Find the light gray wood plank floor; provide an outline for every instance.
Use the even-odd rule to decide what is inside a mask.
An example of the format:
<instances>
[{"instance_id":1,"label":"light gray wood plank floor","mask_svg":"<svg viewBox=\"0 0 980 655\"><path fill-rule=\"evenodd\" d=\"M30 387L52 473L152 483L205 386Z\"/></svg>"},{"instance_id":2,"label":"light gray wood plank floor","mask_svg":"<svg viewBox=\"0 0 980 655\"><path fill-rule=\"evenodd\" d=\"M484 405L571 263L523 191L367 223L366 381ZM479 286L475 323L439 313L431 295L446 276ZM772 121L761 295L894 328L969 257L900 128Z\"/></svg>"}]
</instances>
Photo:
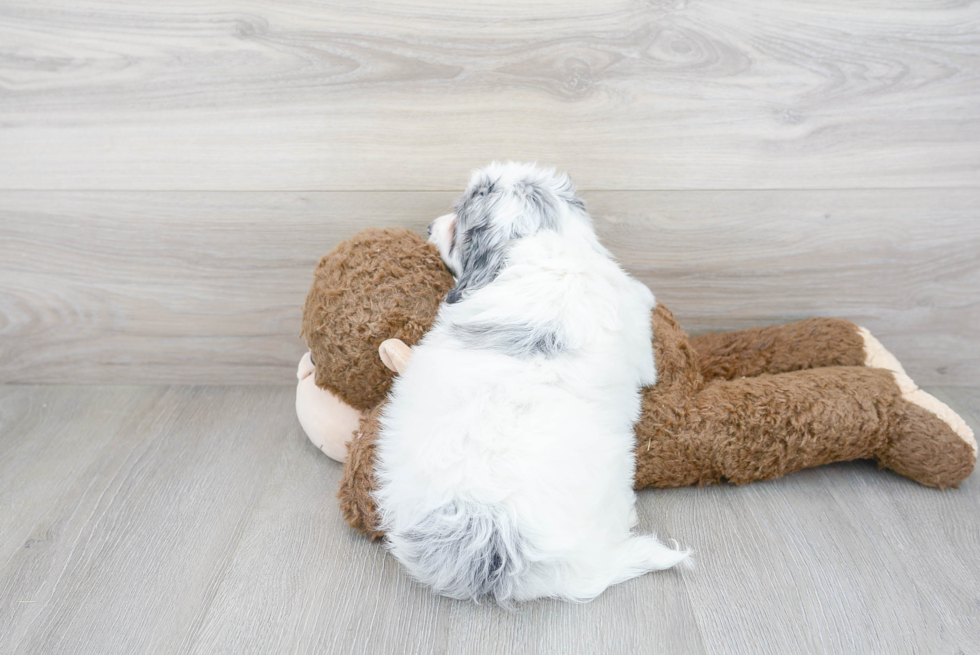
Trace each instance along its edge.
<instances>
[{"instance_id":1,"label":"light gray wood plank floor","mask_svg":"<svg viewBox=\"0 0 980 655\"><path fill-rule=\"evenodd\" d=\"M975 475L957 489L937 492L861 461L819 468L764 483L640 492L641 528L696 548L697 568L649 575L612 588L591 604L531 603L512 611L438 598L413 583L382 549L346 528L334 499L341 468L309 445L294 419L292 387L36 386L0 385L0 653L426 653L654 652L677 653L968 653L980 650L980 569L975 552L980 540L980 479ZM980 423L980 389L931 388L978 429Z\"/></svg>"}]
</instances>

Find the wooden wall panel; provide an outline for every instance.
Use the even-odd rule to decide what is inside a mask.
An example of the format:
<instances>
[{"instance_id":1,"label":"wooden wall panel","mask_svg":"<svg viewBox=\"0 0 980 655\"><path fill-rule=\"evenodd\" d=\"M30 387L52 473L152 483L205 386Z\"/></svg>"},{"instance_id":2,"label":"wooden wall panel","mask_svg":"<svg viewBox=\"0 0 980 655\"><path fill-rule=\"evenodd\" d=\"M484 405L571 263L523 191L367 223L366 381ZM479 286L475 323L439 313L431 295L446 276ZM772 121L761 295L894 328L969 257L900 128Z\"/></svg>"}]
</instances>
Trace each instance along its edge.
<instances>
[{"instance_id":1,"label":"wooden wall panel","mask_svg":"<svg viewBox=\"0 0 980 655\"><path fill-rule=\"evenodd\" d=\"M980 174L980 4L956 1L742 0L517 2L494 0L475 4L449 0L385 2L112 2L101 0L6 0L0 7L0 189L357 190L455 190L463 187L468 171L493 159L532 159L573 171L585 189L712 189L887 188L977 186Z\"/></svg>"},{"instance_id":2,"label":"wooden wall panel","mask_svg":"<svg viewBox=\"0 0 980 655\"><path fill-rule=\"evenodd\" d=\"M455 193L104 192L0 192L0 380L8 382L139 382L250 383L289 382L304 345L298 337L302 305L317 259L342 239L367 226L400 225L419 230L450 206ZM980 190L921 190L591 192L584 194L602 240L694 332L740 328L822 315L844 316L866 325L892 349L920 384L975 384L980 377Z\"/></svg>"}]
</instances>

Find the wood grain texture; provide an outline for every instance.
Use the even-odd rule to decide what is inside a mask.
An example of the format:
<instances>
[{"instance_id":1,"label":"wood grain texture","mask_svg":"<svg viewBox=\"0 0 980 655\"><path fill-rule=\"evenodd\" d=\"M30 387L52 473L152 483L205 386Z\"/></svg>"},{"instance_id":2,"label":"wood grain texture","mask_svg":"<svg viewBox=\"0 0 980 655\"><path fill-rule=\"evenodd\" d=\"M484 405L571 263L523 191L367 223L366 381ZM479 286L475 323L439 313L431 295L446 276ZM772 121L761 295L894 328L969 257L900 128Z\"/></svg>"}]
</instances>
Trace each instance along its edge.
<instances>
[{"instance_id":1,"label":"wood grain texture","mask_svg":"<svg viewBox=\"0 0 980 655\"><path fill-rule=\"evenodd\" d=\"M0 380L22 382L290 383L304 346L298 336L302 305L318 258L340 241L367 226L403 226L419 230L449 207L456 193L435 193L0 192ZM588 192L585 197L601 238L634 275L645 281L691 332L722 330L785 322L818 315L847 317L869 328L896 354L919 384L975 385L980 372L980 189L920 190L661 192Z\"/></svg>"},{"instance_id":2,"label":"wood grain texture","mask_svg":"<svg viewBox=\"0 0 980 655\"><path fill-rule=\"evenodd\" d=\"M603 241L632 273L653 289L659 301L670 307L688 331L699 333L790 322L817 315L847 318L871 330L921 384L975 384L980 377L980 204L980 189L935 192L918 190L833 192L805 191L778 193L744 192L587 194Z\"/></svg>"},{"instance_id":3,"label":"wood grain texture","mask_svg":"<svg viewBox=\"0 0 980 655\"><path fill-rule=\"evenodd\" d=\"M31 532L51 507L59 503L79 480L91 471L101 451L123 427L128 416L145 413L157 399L155 394L131 387L102 389L100 394L69 393L57 388L36 389L12 386L0 386L0 496L3 505L0 514L0 571L20 549L34 547ZM101 407L94 412L87 404L96 399Z\"/></svg>"},{"instance_id":4,"label":"wood grain texture","mask_svg":"<svg viewBox=\"0 0 980 655\"><path fill-rule=\"evenodd\" d=\"M649 647L649 635L668 635L666 652L705 653L681 576L676 572L651 577L612 589L589 606L544 601L510 612L494 607L457 602L434 595L409 579L394 559L347 527L339 513L335 496L341 467L323 456L299 432L290 442L243 537L198 635L193 653L285 652L390 654L459 653L561 653L640 652Z\"/></svg>"},{"instance_id":5,"label":"wood grain texture","mask_svg":"<svg viewBox=\"0 0 980 655\"><path fill-rule=\"evenodd\" d=\"M851 652L858 653L971 652L980 641L975 612L962 610L975 599L978 570L969 546L980 536L976 479L969 479L953 494L932 493L910 481L866 464L849 463L800 472L783 479L739 488L721 487L667 494L664 502L683 507L669 531L698 544L701 565L697 574L686 578L705 643L716 653L760 652L756 645L765 643L767 652ZM731 611L738 603L756 607L756 611Z\"/></svg>"},{"instance_id":6,"label":"wood grain texture","mask_svg":"<svg viewBox=\"0 0 980 655\"><path fill-rule=\"evenodd\" d=\"M438 598L414 583L381 547L353 533L343 522L334 496L341 468L310 445L294 420L291 389L283 387L204 387L0 386L0 481L4 514L31 496L48 500L17 520L22 547L0 549L0 651L6 653L433 653L760 653L969 653L980 649L980 623L976 610L980 571L973 553L980 540L980 480L976 474L954 490L930 490L865 462L838 464L752 485L643 491L639 495L640 530L679 540L696 550L696 569L651 574L614 587L588 605L534 602L512 611ZM930 388L976 428L980 428L980 388ZM23 475L25 453L33 442L32 475Z\"/></svg>"},{"instance_id":7,"label":"wood grain texture","mask_svg":"<svg viewBox=\"0 0 980 655\"><path fill-rule=\"evenodd\" d=\"M15 507L31 496L58 497L37 514L24 544L0 569L0 651L7 653L96 653L187 652L187 641L202 617L287 436L292 434L282 410L291 406L292 391L285 387L212 389L202 387L118 389L99 387L36 388L28 414L41 413L39 400L53 396L52 406L73 405L74 412L60 414L56 423L40 421L22 436L23 441L48 439L48 432L72 434L72 444L87 436L93 424L102 422L105 432L90 440L73 481L60 480L61 459L73 452L41 451L32 466L35 476L16 490ZM17 460L2 460L0 477L22 474Z\"/></svg>"},{"instance_id":8,"label":"wood grain texture","mask_svg":"<svg viewBox=\"0 0 980 655\"><path fill-rule=\"evenodd\" d=\"M474 4L443 0L379 3L233 2L111 3L101 0L6 0L0 10L0 187L7 189L448 190L462 187L469 169L493 159L531 159L573 170L588 189L887 188L977 186L980 161L980 8L975 2L928 0L848 2L726 0L515 3L501 0Z\"/></svg>"}]
</instances>

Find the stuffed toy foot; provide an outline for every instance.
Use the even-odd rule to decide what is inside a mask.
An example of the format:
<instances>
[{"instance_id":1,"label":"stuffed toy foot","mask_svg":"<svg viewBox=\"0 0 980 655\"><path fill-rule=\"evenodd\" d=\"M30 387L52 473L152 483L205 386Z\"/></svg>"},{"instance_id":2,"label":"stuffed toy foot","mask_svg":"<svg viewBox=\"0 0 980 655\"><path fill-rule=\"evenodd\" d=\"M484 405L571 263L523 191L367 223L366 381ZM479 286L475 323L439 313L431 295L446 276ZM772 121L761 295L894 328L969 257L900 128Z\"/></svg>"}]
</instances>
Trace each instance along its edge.
<instances>
[{"instance_id":1,"label":"stuffed toy foot","mask_svg":"<svg viewBox=\"0 0 980 655\"><path fill-rule=\"evenodd\" d=\"M972 431L962 418L946 405L931 395L917 388L913 381L902 372L890 371L902 397L896 411L895 426L889 446L876 456L880 465L928 486L941 487L954 486L971 474L977 458L977 443Z\"/></svg>"}]
</instances>

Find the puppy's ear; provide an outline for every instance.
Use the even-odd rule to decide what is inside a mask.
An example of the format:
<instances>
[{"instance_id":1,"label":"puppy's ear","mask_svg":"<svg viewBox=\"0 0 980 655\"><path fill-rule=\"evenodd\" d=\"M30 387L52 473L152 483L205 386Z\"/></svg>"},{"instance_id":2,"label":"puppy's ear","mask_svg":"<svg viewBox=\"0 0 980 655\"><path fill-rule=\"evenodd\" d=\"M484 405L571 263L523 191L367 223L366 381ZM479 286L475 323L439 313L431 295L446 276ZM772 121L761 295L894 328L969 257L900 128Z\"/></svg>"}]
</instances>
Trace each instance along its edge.
<instances>
[{"instance_id":1,"label":"puppy's ear","mask_svg":"<svg viewBox=\"0 0 980 655\"><path fill-rule=\"evenodd\" d=\"M514 226L514 233L533 234L541 230L561 231L561 222L559 218L564 205L576 212L585 213L584 203L575 194L575 185L566 174L552 174L552 175L543 179L538 175L531 175L516 186L517 193L523 203L520 217Z\"/></svg>"},{"instance_id":2,"label":"puppy's ear","mask_svg":"<svg viewBox=\"0 0 980 655\"><path fill-rule=\"evenodd\" d=\"M465 293L485 287L497 277L502 269L508 240L493 230L488 221L471 227L466 236L466 250L462 257L461 272L456 285L447 295L446 302L452 304L460 301Z\"/></svg>"},{"instance_id":3,"label":"puppy's ear","mask_svg":"<svg viewBox=\"0 0 980 655\"><path fill-rule=\"evenodd\" d=\"M553 230L557 231L559 227L558 220L558 199L552 189L547 188L535 179L529 179L517 187L517 192L523 203L520 222L515 225L515 232L535 233L540 229Z\"/></svg>"}]
</instances>

